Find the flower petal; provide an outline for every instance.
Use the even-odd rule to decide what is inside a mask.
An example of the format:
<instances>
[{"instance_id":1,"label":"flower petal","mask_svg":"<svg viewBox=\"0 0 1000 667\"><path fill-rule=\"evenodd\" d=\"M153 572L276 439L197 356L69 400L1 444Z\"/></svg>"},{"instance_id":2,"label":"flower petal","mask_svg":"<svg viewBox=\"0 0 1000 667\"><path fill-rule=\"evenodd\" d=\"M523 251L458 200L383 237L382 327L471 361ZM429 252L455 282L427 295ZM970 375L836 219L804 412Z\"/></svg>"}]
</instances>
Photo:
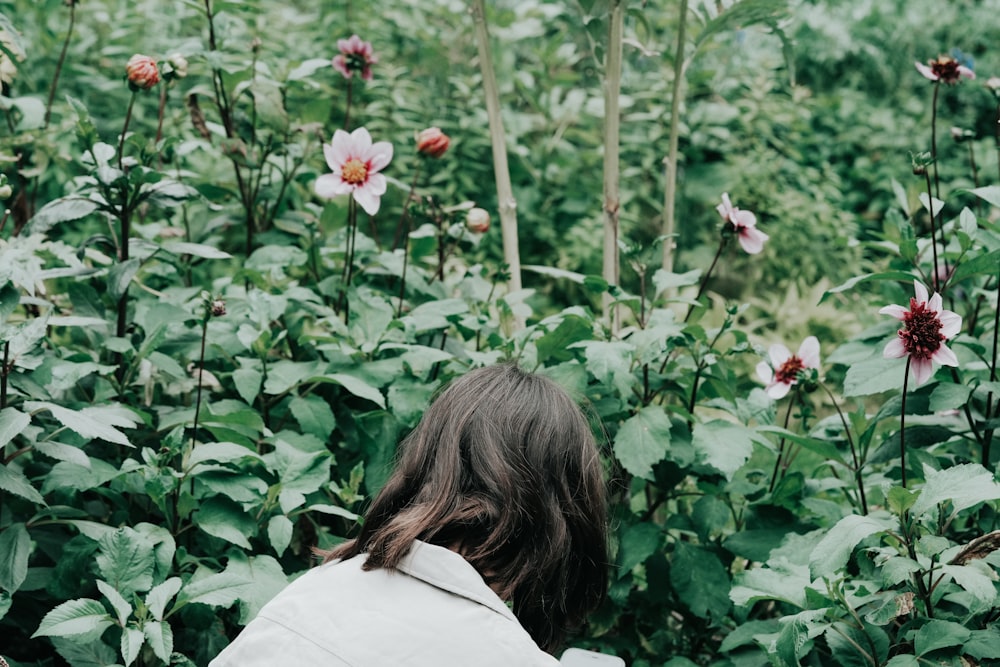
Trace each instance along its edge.
<instances>
[{"instance_id":1,"label":"flower petal","mask_svg":"<svg viewBox=\"0 0 1000 667\"><path fill-rule=\"evenodd\" d=\"M888 342L883 351L883 358L900 358L906 356L907 352L901 339L898 336L893 338L890 342Z\"/></svg>"},{"instance_id":2,"label":"flower petal","mask_svg":"<svg viewBox=\"0 0 1000 667\"><path fill-rule=\"evenodd\" d=\"M733 209L728 193L722 193L722 203L715 208L724 219L729 220L730 213Z\"/></svg>"},{"instance_id":3,"label":"flower petal","mask_svg":"<svg viewBox=\"0 0 1000 667\"><path fill-rule=\"evenodd\" d=\"M776 368L780 367L783 364L792 356L790 350L782 344L772 344L768 351L772 366Z\"/></svg>"},{"instance_id":4,"label":"flower petal","mask_svg":"<svg viewBox=\"0 0 1000 667\"><path fill-rule=\"evenodd\" d=\"M729 219L736 227L745 229L754 228L756 225L756 216L752 211L735 209L730 214Z\"/></svg>"},{"instance_id":5,"label":"flower petal","mask_svg":"<svg viewBox=\"0 0 1000 667\"><path fill-rule=\"evenodd\" d=\"M910 366L915 387L921 385L932 375L933 369L930 359L911 358L912 360Z\"/></svg>"},{"instance_id":6,"label":"flower petal","mask_svg":"<svg viewBox=\"0 0 1000 667\"><path fill-rule=\"evenodd\" d=\"M351 186L343 181L339 175L333 174L323 174L317 178L314 184L314 189L317 195L327 199L331 199L350 192Z\"/></svg>"},{"instance_id":7,"label":"flower petal","mask_svg":"<svg viewBox=\"0 0 1000 667\"><path fill-rule=\"evenodd\" d=\"M353 193L354 200L370 215L374 215L378 212L380 205L380 197L373 192L367 184L356 188Z\"/></svg>"},{"instance_id":8,"label":"flower petal","mask_svg":"<svg viewBox=\"0 0 1000 667\"><path fill-rule=\"evenodd\" d=\"M352 145L353 153L352 157L359 157L366 158L372 146L372 141L370 133L363 127L359 127L350 134Z\"/></svg>"},{"instance_id":9,"label":"flower petal","mask_svg":"<svg viewBox=\"0 0 1000 667\"><path fill-rule=\"evenodd\" d=\"M909 311L901 305L890 305L882 308L878 311L881 314L890 315L901 322Z\"/></svg>"},{"instance_id":10,"label":"flower petal","mask_svg":"<svg viewBox=\"0 0 1000 667\"><path fill-rule=\"evenodd\" d=\"M374 195L379 197L385 194L387 187L387 180L382 174L374 173L370 173L367 182L361 187L369 191Z\"/></svg>"},{"instance_id":11,"label":"flower petal","mask_svg":"<svg viewBox=\"0 0 1000 667\"><path fill-rule=\"evenodd\" d=\"M947 310L943 310L939 313L938 318L942 326L940 333L947 339L951 339L960 332L962 324L962 317L952 311Z\"/></svg>"},{"instance_id":12,"label":"flower petal","mask_svg":"<svg viewBox=\"0 0 1000 667\"><path fill-rule=\"evenodd\" d=\"M770 365L765 361L760 361L756 367L756 372L758 376L765 384L769 384L772 382L774 374Z\"/></svg>"},{"instance_id":13,"label":"flower petal","mask_svg":"<svg viewBox=\"0 0 1000 667\"><path fill-rule=\"evenodd\" d=\"M387 166L393 157L393 147L391 143L382 141L373 144L367 154L370 172L376 172L381 170Z\"/></svg>"},{"instance_id":14,"label":"flower petal","mask_svg":"<svg viewBox=\"0 0 1000 667\"><path fill-rule=\"evenodd\" d=\"M965 66L958 66L958 71L960 78L975 79L976 77L974 71L969 68Z\"/></svg>"},{"instance_id":15,"label":"flower petal","mask_svg":"<svg viewBox=\"0 0 1000 667\"><path fill-rule=\"evenodd\" d=\"M942 309L942 296L938 293L934 293L927 302L928 309L938 314Z\"/></svg>"},{"instance_id":16,"label":"flower petal","mask_svg":"<svg viewBox=\"0 0 1000 667\"><path fill-rule=\"evenodd\" d=\"M928 295L927 288L923 284L916 280L914 282L914 288L916 299L918 303L924 303L928 302Z\"/></svg>"},{"instance_id":17,"label":"flower petal","mask_svg":"<svg viewBox=\"0 0 1000 667\"><path fill-rule=\"evenodd\" d=\"M785 383L776 383L767 387L766 392L770 397L776 400L780 399L787 395L791 387L791 384Z\"/></svg>"},{"instance_id":18,"label":"flower petal","mask_svg":"<svg viewBox=\"0 0 1000 667\"><path fill-rule=\"evenodd\" d=\"M818 369L820 365L820 345L818 339L814 336L808 336L801 344L797 355L803 363L806 368Z\"/></svg>"},{"instance_id":19,"label":"flower petal","mask_svg":"<svg viewBox=\"0 0 1000 667\"><path fill-rule=\"evenodd\" d=\"M759 254L763 249L764 243L769 239L768 235L752 227L741 230L738 237L740 244L744 251L750 254Z\"/></svg>"},{"instance_id":20,"label":"flower petal","mask_svg":"<svg viewBox=\"0 0 1000 667\"><path fill-rule=\"evenodd\" d=\"M932 356L932 360L942 365L956 367L959 365L958 359L953 350L941 344L938 349Z\"/></svg>"},{"instance_id":21,"label":"flower petal","mask_svg":"<svg viewBox=\"0 0 1000 667\"><path fill-rule=\"evenodd\" d=\"M933 72L930 67L924 64L919 62L915 62L915 65L918 71L926 78L932 81L937 81L939 77L935 74Z\"/></svg>"}]
</instances>

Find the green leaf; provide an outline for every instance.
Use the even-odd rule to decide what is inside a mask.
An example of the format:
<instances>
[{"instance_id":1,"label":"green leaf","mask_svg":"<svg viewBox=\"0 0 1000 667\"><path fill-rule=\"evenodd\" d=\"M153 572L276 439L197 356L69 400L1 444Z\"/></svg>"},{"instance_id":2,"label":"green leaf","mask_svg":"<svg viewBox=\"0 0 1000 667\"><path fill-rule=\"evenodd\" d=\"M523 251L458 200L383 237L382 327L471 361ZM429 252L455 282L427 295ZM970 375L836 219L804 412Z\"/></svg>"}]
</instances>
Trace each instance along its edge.
<instances>
[{"instance_id":1,"label":"green leaf","mask_svg":"<svg viewBox=\"0 0 1000 667\"><path fill-rule=\"evenodd\" d=\"M104 630L113 625L113 620L99 601L88 599L76 599L62 603L46 614L32 638L43 636L81 636L81 641L85 641L84 637L89 639L98 637Z\"/></svg>"},{"instance_id":2,"label":"green leaf","mask_svg":"<svg viewBox=\"0 0 1000 667\"><path fill-rule=\"evenodd\" d=\"M941 565L941 572L950 577L962 588L969 593L986 608L994 606L997 598L997 590L994 580L996 576L988 565L981 560L972 560L966 565L953 565L945 564Z\"/></svg>"},{"instance_id":3,"label":"green leaf","mask_svg":"<svg viewBox=\"0 0 1000 667\"><path fill-rule=\"evenodd\" d=\"M10 593L17 592L27 576L28 562L31 551L31 540L24 523L16 523L9 526L0 533L0 588Z\"/></svg>"},{"instance_id":4,"label":"green leaf","mask_svg":"<svg viewBox=\"0 0 1000 667\"><path fill-rule=\"evenodd\" d=\"M115 651L98 637L87 641L82 641L78 638L69 639L53 636L50 640L58 653L73 667L108 667L117 663Z\"/></svg>"},{"instance_id":5,"label":"green leaf","mask_svg":"<svg viewBox=\"0 0 1000 667\"><path fill-rule=\"evenodd\" d=\"M129 667L137 658L145 639L143 631L133 627L123 628L120 644L120 649L122 657L126 667Z\"/></svg>"},{"instance_id":6,"label":"green leaf","mask_svg":"<svg viewBox=\"0 0 1000 667\"><path fill-rule=\"evenodd\" d=\"M126 294L130 284L141 266L141 261L137 258L133 258L116 264L112 266L108 273L107 284L107 290L109 295L113 301L117 302Z\"/></svg>"},{"instance_id":7,"label":"green leaf","mask_svg":"<svg viewBox=\"0 0 1000 667\"><path fill-rule=\"evenodd\" d=\"M867 537L879 532L893 529L894 525L888 515L873 513L866 516L852 515L846 516L833 526L813 550L810 559L810 570L814 577L832 577L846 565L856 545Z\"/></svg>"},{"instance_id":8,"label":"green leaf","mask_svg":"<svg viewBox=\"0 0 1000 667\"><path fill-rule=\"evenodd\" d=\"M1000 186L996 185L987 186L968 190L966 191L970 193L996 207L1000 207Z\"/></svg>"},{"instance_id":9,"label":"green leaf","mask_svg":"<svg viewBox=\"0 0 1000 667\"><path fill-rule=\"evenodd\" d=\"M0 463L0 489L21 497L40 505L46 505L45 501L41 494L32 486L30 482L24 474L8 465Z\"/></svg>"},{"instance_id":10,"label":"green leaf","mask_svg":"<svg viewBox=\"0 0 1000 667\"><path fill-rule=\"evenodd\" d=\"M124 598L120 592L103 580L97 579L96 584L98 589L111 604L116 614L119 626L124 626L127 620L132 615L132 605Z\"/></svg>"},{"instance_id":11,"label":"green leaf","mask_svg":"<svg viewBox=\"0 0 1000 667\"><path fill-rule=\"evenodd\" d=\"M170 241L162 244L163 249L171 253L179 255L188 255L208 259L231 259L233 255L208 245L195 243L176 241Z\"/></svg>"},{"instance_id":12,"label":"green leaf","mask_svg":"<svg viewBox=\"0 0 1000 667\"><path fill-rule=\"evenodd\" d=\"M143 632L153 652L160 660L169 665L171 661L170 657L173 650L173 636L171 628L167 622L155 621L147 621L143 626Z\"/></svg>"},{"instance_id":13,"label":"green leaf","mask_svg":"<svg viewBox=\"0 0 1000 667\"><path fill-rule=\"evenodd\" d=\"M289 545L292 538L294 525L288 517L283 515L274 515L268 522L267 530L268 538L272 546L279 557L282 555Z\"/></svg>"},{"instance_id":14,"label":"green leaf","mask_svg":"<svg viewBox=\"0 0 1000 667\"><path fill-rule=\"evenodd\" d=\"M207 461L228 462L235 462L247 457L257 460L263 459L256 451L239 444L230 442L210 442L197 444L188 457L187 466L189 470L196 465Z\"/></svg>"},{"instance_id":15,"label":"green leaf","mask_svg":"<svg viewBox=\"0 0 1000 667\"><path fill-rule=\"evenodd\" d=\"M354 396L368 400L385 409L385 398L380 390L364 381L351 375L344 373L333 373L310 378L313 381L333 383L341 386Z\"/></svg>"},{"instance_id":16,"label":"green leaf","mask_svg":"<svg viewBox=\"0 0 1000 667\"><path fill-rule=\"evenodd\" d=\"M843 622L837 622L830 626L824 634L826 640L837 663L843 667L871 667L873 658L877 665L883 664L888 654L889 646L889 639L886 633L880 628L870 624L864 624L863 630ZM870 654L874 651L875 655Z\"/></svg>"},{"instance_id":17,"label":"green leaf","mask_svg":"<svg viewBox=\"0 0 1000 667\"><path fill-rule=\"evenodd\" d=\"M885 667L920 667L920 663L916 656L910 655L897 655L890 659L885 665Z\"/></svg>"},{"instance_id":18,"label":"green leaf","mask_svg":"<svg viewBox=\"0 0 1000 667\"><path fill-rule=\"evenodd\" d=\"M199 528L210 535L224 540L248 550L252 548L247 537L256 533L256 523L250 515L237 503L225 497L215 496L200 504L194 519Z\"/></svg>"},{"instance_id":19,"label":"green leaf","mask_svg":"<svg viewBox=\"0 0 1000 667\"><path fill-rule=\"evenodd\" d=\"M172 577L152 588L146 596L145 603L149 611L155 620L162 621L165 614L166 606L169 602L178 592L182 585L182 580L178 577Z\"/></svg>"},{"instance_id":20,"label":"green leaf","mask_svg":"<svg viewBox=\"0 0 1000 667\"><path fill-rule=\"evenodd\" d=\"M285 393L303 382L320 371L326 364L319 362L297 362L286 360L281 360L268 367L267 377L263 389L266 394L277 395Z\"/></svg>"},{"instance_id":21,"label":"green leaf","mask_svg":"<svg viewBox=\"0 0 1000 667\"><path fill-rule=\"evenodd\" d=\"M994 276L997 271L997 266L1000 261L1000 250L994 250L994 251L977 255L967 260L961 262L956 268L949 281L949 284L956 284L961 281L973 276L984 275Z\"/></svg>"},{"instance_id":22,"label":"green leaf","mask_svg":"<svg viewBox=\"0 0 1000 667\"><path fill-rule=\"evenodd\" d=\"M129 594L133 592L147 590L153 585L154 556L152 543L145 537L130 527L121 527L106 534L99 539L100 552L96 558L98 568L104 579L117 590Z\"/></svg>"},{"instance_id":23,"label":"green leaf","mask_svg":"<svg viewBox=\"0 0 1000 667\"><path fill-rule=\"evenodd\" d=\"M705 548L678 541L674 544L674 550L670 563L670 575L671 583L679 598L695 616L717 622L726 617L731 605L729 600L730 582L728 572L716 555Z\"/></svg>"},{"instance_id":24,"label":"green leaf","mask_svg":"<svg viewBox=\"0 0 1000 667\"><path fill-rule=\"evenodd\" d=\"M979 660L993 660L1000 659L1000 627L994 626L987 629L972 631L970 637L965 643L963 647L964 653Z\"/></svg>"},{"instance_id":25,"label":"green leaf","mask_svg":"<svg viewBox=\"0 0 1000 667\"><path fill-rule=\"evenodd\" d=\"M31 421L29 416L11 407L7 407L0 411L0 451L27 427Z\"/></svg>"},{"instance_id":26,"label":"green leaf","mask_svg":"<svg viewBox=\"0 0 1000 667\"><path fill-rule=\"evenodd\" d=\"M724 420L716 419L703 424L696 424L693 431L692 440L699 462L707 465L722 473L731 482L734 475L749 459L753 452L754 432L742 425Z\"/></svg>"},{"instance_id":27,"label":"green leaf","mask_svg":"<svg viewBox=\"0 0 1000 667\"><path fill-rule=\"evenodd\" d=\"M775 23L787 14L787 0L742 0L721 11L717 16L706 23L695 39L695 48L699 47L714 35L730 29L734 30L761 23Z\"/></svg>"},{"instance_id":28,"label":"green leaf","mask_svg":"<svg viewBox=\"0 0 1000 667\"><path fill-rule=\"evenodd\" d=\"M780 600L801 608L806 608L806 590L811 584L808 568L803 565L792 564L784 561L776 562L768 561L768 566L747 570L734 575L733 586L729 595L734 604L738 606L746 606L760 600Z\"/></svg>"},{"instance_id":29,"label":"green leaf","mask_svg":"<svg viewBox=\"0 0 1000 667\"><path fill-rule=\"evenodd\" d=\"M851 397L866 396L893 390L898 390L902 388L905 365L905 359L887 359L880 355L852 364L848 369L844 382L844 397Z\"/></svg>"},{"instance_id":30,"label":"green leaf","mask_svg":"<svg viewBox=\"0 0 1000 667\"><path fill-rule=\"evenodd\" d=\"M196 603L219 607L229 607L240 597L249 582L243 577L227 572L208 575L188 582L181 590L175 608L181 604Z\"/></svg>"},{"instance_id":31,"label":"green leaf","mask_svg":"<svg viewBox=\"0 0 1000 667\"><path fill-rule=\"evenodd\" d=\"M646 522L627 525L621 536L617 556L619 577L625 576L636 566L642 563L662 546L664 541L663 531L659 526Z\"/></svg>"},{"instance_id":32,"label":"green leaf","mask_svg":"<svg viewBox=\"0 0 1000 667\"><path fill-rule=\"evenodd\" d=\"M571 315L562 318L556 327L536 339L536 346L539 363L567 361L574 358L574 353L568 348L574 343L590 339L592 335L592 325L582 317Z\"/></svg>"},{"instance_id":33,"label":"green leaf","mask_svg":"<svg viewBox=\"0 0 1000 667\"><path fill-rule=\"evenodd\" d=\"M328 403L317 396L312 395L304 397L294 397L289 404L289 409L304 431L312 434L324 441L328 440L336 425L336 419Z\"/></svg>"},{"instance_id":34,"label":"green leaf","mask_svg":"<svg viewBox=\"0 0 1000 667\"><path fill-rule=\"evenodd\" d=\"M88 199L74 195L53 200L49 202L44 206L28 221L27 225L29 234L44 234L56 224L80 219L96 211L99 203Z\"/></svg>"},{"instance_id":35,"label":"green leaf","mask_svg":"<svg viewBox=\"0 0 1000 667\"><path fill-rule=\"evenodd\" d=\"M315 511L326 514L340 516L351 521L359 521L361 516L345 508L339 506L324 504L315 504L305 507L306 511Z\"/></svg>"},{"instance_id":36,"label":"green leaf","mask_svg":"<svg viewBox=\"0 0 1000 667\"><path fill-rule=\"evenodd\" d=\"M36 401L26 401L22 406L33 413L45 410L49 411L56 420L69 429L88 439L100 439L126 446L132 446L126 436L114 427L118 426L132 428L136 426L135 421L124 416L121 410L115 408L91 407L80 410L72 410L50 402Z\"/></svg>"},{"instance_id":37,"label":"green leaf","mask_svg":"<svg viewBox=\"0 0 1000 667\"><path fill-rule=\"evenodd\" d=\"M243 366L233 372L232 377L237 390L240 396L247 404L252 405L255 401L260 392L263 379L263 374L259 369L249 366Z\"/></svg>"},{"instance_id":38,"label":"green leaf","mask_svg":"<svg viewBox=\"0 0 1000 667\"><path fill-rule=\"evenodd\" d=\"M666 271L662 269L658 269L654 274L653 281L655 292L654 298L666 290L680 287L684 287L696 285L701 278L702 272L699 268L682 274L672 273Z\"/></svg>"},{"instance_id":39,"label":"green leaf","mask_svg":"<svg viewBox=\"0 0 1000 667\"><path fill-rule=\"evenodd\" d=\"M671 438L671 422L661 407L648 406L641 409L622 425L615 436L613 448L615 455L625 469L633 475L646 479L652 479L652 466L665 458L668 451Z\"/></svg>"},{"instance_id":40,"label":"green leaf","mask_svg":"<svg viewBox=\"0 0 1000 667\"><path fill-rule=\"evenodd\" d=\"M240 596L240 623L245 624L256 617L261 608L288 584L288 579L277 560L269 556L264 555L248 557L245 553L230 552L230 559L226 571L243 578L248 584Z\"/></svg>"},{"instance_id":41,"label":"green leaf","mask_svg":"<svg viewBox=\"0 0 1000 667\"><path fill-rule=\"evenodd\" d=\"M952 507L952 517L962 510L984 502L1000 499L1000 483L996 482L993 474L978 464L968 463L958 465L940 471L924 466L925 483L918 498L911 509L915 517L919 517L933 510L940 504L951 501Z\"/></svg>"},{"instance_id":42,"label":"green leaf","mask_svg":"<svg viewBox=\"0 0 1000 667\"><path fill-rule=\"evenodd\" d=\"M916 633L914 640L914 648L917 656L921 656L938 649L963 645L971 636L971 630L956 622L933 619L926 622Z\"/></svg>"},{"instance_id":43,"label":"green leaf","mask_svg":"<svg viewBox=\"0 0 1000 667\"><path fill-rule=\"evenodd\" d=\"M830 289L825 292L820 299L819 303L823 303L830 295L847 291L862 283L873 281L902 281L911 284L916 277L912 273L900 271L889 271L885 272L869 273L855 276L840 285Z\"/></svg>"}]
</instances>

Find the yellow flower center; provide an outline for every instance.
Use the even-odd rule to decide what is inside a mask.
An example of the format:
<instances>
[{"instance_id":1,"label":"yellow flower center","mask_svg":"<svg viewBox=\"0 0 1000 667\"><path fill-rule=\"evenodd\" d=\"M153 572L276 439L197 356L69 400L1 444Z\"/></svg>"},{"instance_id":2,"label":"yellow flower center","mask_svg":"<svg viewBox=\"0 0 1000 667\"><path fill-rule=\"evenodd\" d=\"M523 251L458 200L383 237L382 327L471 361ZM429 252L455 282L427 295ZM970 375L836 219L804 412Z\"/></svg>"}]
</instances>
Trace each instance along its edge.
<instances>
[{"instance_id":1,"label":"yellow flower center","mask_svg":"<svg viewBox=\"0 0 1000 667\"><path fill-rule=\"evenodd\" d=\"M342 177L345 182L354 185L362 184L366 181L368 172L368 167L366 163L356 158L352 158L345 163L342 168Z\"/></svg>"}]
</instances>

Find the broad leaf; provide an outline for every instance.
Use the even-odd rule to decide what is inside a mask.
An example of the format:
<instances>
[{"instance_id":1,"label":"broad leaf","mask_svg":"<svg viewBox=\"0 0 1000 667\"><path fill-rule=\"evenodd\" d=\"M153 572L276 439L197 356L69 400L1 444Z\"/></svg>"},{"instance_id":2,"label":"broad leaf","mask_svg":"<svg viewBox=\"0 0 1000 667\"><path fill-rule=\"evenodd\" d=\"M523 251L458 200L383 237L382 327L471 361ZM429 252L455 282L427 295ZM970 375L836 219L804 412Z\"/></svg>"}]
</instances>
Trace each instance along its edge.
<instances>
[{"instance_id":1,"label":"broad leaf","mask_svg":"<svg viewBox=\"0 0 1000 667\"><path fill-rule=\"evenodd\" d=\"M46 614L32 638L43 636L80 636L82 641L91 638L96 638L114 623L111 617L100 602L90 599L76 599L62 603Z\"/></svg>"},{"instance_id":2,"label":"broad leaf","mask_svg":"<svg viewBox=\"0 0 1000 667\"><path fill-rule=\"evenodd\" d=\"M613 448L615 455L627 471L635 476L647 479L652 479L652 466L665 458L670 445L671 435L671 422L661 407L648 406L640 410L622 425L615 436Z\"/></svg>"},{"instance_id":3,"label":"broad leaf","mask_svg":"<svg viewBox=\"0 0 1000 667\"><path fill-rule=\"evenodd\" d=\"M696 424L692 436L692 440L699 462L708 465L722 473L728 480L732 480L734 475L749 459L753 451L754 432L742 425L724 420L713 420L703 424Z\"/></svg>"},{"instance_id":4,"label":"broad leaf","mask_svg":"<svg viewBox=\"0 0 1000 667\"><path fill-rule=\"evenodd\" d=\"M918 517L932 511L941 503L950 502L952 506L952 516L963 510L983 502L1000 499L1000 483L996 482L993 474L978 464L965 463L940 471L924 466L925 484L912 508L913 514Z\"/></svg>"},{"instance_id":5,"label":"broad leaf","mask_svg":"<svg viewBox=\"0 0 1000 667\"><path fill-rule=\"evenodd\" d=\"M27 575L29 557L31 552L31 540L24 523L16 523L9 526L0 533L0 588L10 593L16 592L24 581Z\"/></svg>"},{"instance_id":6,"label":"broad leaf","mask_svg":"<svg viewBox=\"0 0 1000 667\"><path fill-rule=\"evenodd\" d=\"M887 515L873 513L866 516L848 515L833 526L814 549L810 557L810 569L814 577L832 577L846 565L856 545L867 537L876 533L894 528L894 524Z\"/></svg>"}]
</instances>

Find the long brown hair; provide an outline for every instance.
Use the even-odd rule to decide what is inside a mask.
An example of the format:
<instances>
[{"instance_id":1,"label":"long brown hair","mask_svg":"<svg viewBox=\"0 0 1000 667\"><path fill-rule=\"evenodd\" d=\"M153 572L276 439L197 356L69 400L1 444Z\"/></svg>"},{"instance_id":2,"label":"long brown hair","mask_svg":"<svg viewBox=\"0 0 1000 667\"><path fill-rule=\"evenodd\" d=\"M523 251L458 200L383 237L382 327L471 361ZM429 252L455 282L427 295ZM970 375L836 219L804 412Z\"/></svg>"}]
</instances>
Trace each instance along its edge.
<instances>
[{"instance_id":1,"label":"long brown hair","mask_svg":"<svg viewBox=\"0 0 1000 667\"><path fill-rule=\"evenodd\" d=\"M608 573L606 493L599 453L591 427L578 406L558 384L542 376L526 372L511 363L476 369L453 381L433 402L416 428L402 441L395 470L369 507L359 536L325 554L327 560L368 553L364 569L395 568L417 539L454 549L464 556L504 600L511 601L515 615L541 648L551 651L559 646L568 630L580 624L605 596Z\"/></svg>"}]
</instances>

